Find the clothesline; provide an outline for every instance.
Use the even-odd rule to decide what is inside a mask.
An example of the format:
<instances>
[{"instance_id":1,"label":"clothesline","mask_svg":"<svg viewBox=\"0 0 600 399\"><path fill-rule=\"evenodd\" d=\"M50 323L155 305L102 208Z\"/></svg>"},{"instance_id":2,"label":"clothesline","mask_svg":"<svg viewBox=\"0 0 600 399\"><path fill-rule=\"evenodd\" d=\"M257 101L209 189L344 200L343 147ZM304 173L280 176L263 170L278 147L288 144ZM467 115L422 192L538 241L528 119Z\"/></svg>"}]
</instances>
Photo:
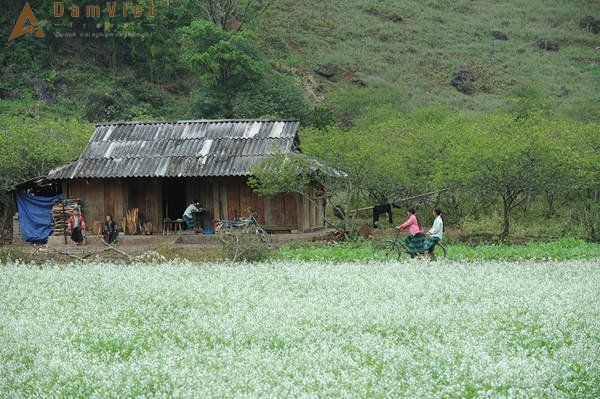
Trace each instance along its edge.
<instances>
[{"instance_id":1,"label":"clothesline","mask_svg":"<svg viewBox=\"0 0 600 399\"><path fill-rule=\"evenodd\" d=\"M404 202L415 199L432 195L447 191L450 189L446 188L445 189L434 191L405 198L397 200L392 203L387 203L392 205L399 202ZM359 208L354 210L350 210L349 213L354 213L367 210L371 210L375 207L374 206L370 206L370 207ZM380 204L383 205L388 205L386 204Z\"/></svg>"}]
</instances>

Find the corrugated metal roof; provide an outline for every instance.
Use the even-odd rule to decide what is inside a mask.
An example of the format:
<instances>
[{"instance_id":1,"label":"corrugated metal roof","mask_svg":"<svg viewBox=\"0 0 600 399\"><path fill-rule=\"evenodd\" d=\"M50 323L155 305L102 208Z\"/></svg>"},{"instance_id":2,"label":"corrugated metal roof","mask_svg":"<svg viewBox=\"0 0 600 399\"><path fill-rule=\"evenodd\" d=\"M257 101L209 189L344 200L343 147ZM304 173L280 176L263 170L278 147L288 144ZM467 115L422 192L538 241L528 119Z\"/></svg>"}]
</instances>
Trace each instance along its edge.
<instances>
[{"instance_id":1,"label":"corrugated metal roof","mask_svg":"<svg viewBox=\"0 0 600 399\"><path fill-rule=\"evenodd\" d=\"M249 175L251 168L258 164L265 156L279 152L287 153L292 151L300 122L295 120L199 120L193 121L158 122L122 122L97 124L96 129L85 150L76 161L50 171L48 179L139 177L183 177L206 176L232 176Z\"/></svg>"}]
</instances>

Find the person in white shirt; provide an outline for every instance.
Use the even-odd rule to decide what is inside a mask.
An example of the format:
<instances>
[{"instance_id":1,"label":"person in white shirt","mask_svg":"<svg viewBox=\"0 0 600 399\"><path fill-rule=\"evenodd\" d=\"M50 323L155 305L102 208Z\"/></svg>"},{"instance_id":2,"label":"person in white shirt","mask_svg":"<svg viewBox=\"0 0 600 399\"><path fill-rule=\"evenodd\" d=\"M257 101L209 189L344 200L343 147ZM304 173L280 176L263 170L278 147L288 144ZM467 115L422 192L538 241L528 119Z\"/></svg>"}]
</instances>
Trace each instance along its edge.
<instances>
[{"instance_id":1,"label":"person in white shirt","mask_svg":"<svg viewBox=\"0 0 600 399\"><path fill-rule=\"evenodd\" d=\"M194 200L186 209L183 214L183 218L186 224L187 228L198 230L195 219L194 214L202 212L202 208L198 200Z\"/></svg>"},{"instance_id":2,"label":"person in white shirt","mask_svg":"<svg viewBox=\"0 0 600 399\"><path fill-rule=\"evenodd\" d=\"M432 226L430 230L426 234L427 238L426 243L429 248L429 253L433 254L436 244L443 239L443 234L444 228L443 221L441 216L443 212L439 208L433 209L433 215L435 218Z\"/></svg>"}]
</instances>

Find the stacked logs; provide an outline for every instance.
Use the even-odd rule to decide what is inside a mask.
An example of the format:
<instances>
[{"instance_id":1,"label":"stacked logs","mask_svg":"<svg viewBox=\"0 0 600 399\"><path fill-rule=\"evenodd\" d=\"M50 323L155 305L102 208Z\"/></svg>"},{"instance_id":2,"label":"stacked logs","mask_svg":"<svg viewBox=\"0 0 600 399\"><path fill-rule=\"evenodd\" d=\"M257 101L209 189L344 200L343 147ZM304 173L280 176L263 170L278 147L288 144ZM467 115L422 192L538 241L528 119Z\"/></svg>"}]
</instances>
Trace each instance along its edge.
<instances>
[{"instance_id":1,"label":"stacked logs","mask_svg":"<svg viewBox=\"0 0 600 399\"><path fill-rule=\"evenodd\" d=\"M68 219L72 214L73 210L76 208L82 209L82 201L78 199L66 199L56 202L52 209L53 225L53 235L58 236L62 236L66 230Z\"/></svg>"},{"instance_id":2,"label":"stacked logs","mask_svg":"<svg viewBox=\"0 0 600 399\"><path fill-rule=\"evenodd\" d=\"M139 212L138 208L134 208L127 210L125 217L122 219L121 224L123 231L128 235L134 235L139 233L140 231Z\"/></svg>"}]
</instances>

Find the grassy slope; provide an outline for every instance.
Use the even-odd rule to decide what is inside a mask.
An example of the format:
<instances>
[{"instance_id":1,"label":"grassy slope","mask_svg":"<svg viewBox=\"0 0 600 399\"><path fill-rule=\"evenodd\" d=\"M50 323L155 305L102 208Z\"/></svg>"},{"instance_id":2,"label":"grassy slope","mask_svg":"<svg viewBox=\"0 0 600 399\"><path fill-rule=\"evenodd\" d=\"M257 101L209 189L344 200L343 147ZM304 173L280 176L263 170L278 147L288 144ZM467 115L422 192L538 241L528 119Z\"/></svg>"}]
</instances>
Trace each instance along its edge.
<instances>
[{"instance_id":1,"label":"grassy slope","mask_svg":"<svg viewBox=\"0 0 600 399\"><path fill-rule=\"evenodd\" d=\"M102 55L81 53L73 55L71 50L69 55L58 54L53 70L33 71L30 76L38 75L47 80L53 89L54 103L50 105L39 102L30 83L21 72L16 72L9 67L3 70L3 85L10 94L8 98L0 100L0 144L5 140L11 141L20 140L23 135L22 129L27 129L27 134L32 137L35 151L57 154L49 157L53 162L46 166L45 170L25 170L22 175L30 177L46 173L47 169L76 158L81 152L94 130L94 124L89 122L86 117L88 97L92 94L116 98L126 117L119 117L115 119L150 120L163 120L184 119L188 117L190 98L189 94L190 80L188 76L183 76L177 80L160 85L144 80L131 68L123 67L115 74L102 67L96 58ZM66 94L60 94L57 89L59 80L66 89ZM55 147L64 147L68 150L56 150ZM0 160L3 155L0 148ZM27 165L21 165L26 169Z\"/></svg>"},{"instance_id":2,"label":"grassy slope","mask_svg":"<svg viewBox=\"0 0 600 399\"><path fill-rule=\"evenodd\" d=\"M600 36L582 31L577 24L584 15L600 16L600 3L593 1L466 1L403 1L385 0L374 2L365 0L329 1L309 0L305 1L281 0L273 9L266 25L266 37L275 56L284 58L289 66L305 72L320 63L335 62L345 70L345 81L355 75L373 87L396 92L412 106L439 104L468 110L489 111L510 105L516 94L511 91L516 85L533 83L539 88L535 96L550 107L578 116L589 113L600 104L599 56ZM469 97L458 92L449 84L454 71L463 65L479 70L484 91ZM534 43L543 38L556 40L560 46L559 52L542 51ZM508 34L509 41L495 40L490 33L494 29ZM327 90L335 90L344 85L326 82ZM398 23L388 18L398 14L404 19Z\"/></svg>"},{"instance_id":3,"label":"grassy slope","mask_svg":"<svg viewBox=\"0 0 600 399\"><path fill-rule=\"evenodd\" d=\"M376 3L367 0L329 1L305 0L277 0L267 15L262 37L273 61L291 68L301 75L313 75L312 68L319 63L336 62L343 70L342 79L336 84L317 78L326 93L342 91L352 77L359 77L374 89L370 94L387 98L400 107L443 105L478 111L489 111L510 105L515 97L514 86L532 83L539 88L530 94L550 107L582 116L592 113L594 108L600 108L600 61L597 48L600 44L600 36L582 31L577 24L584 15L600 16L600 3L593 1L545 1L539 0L498 2L490 1L406 1L382 0ZM82 118L84 102L90 93L106 93L144 91L163 98L164 103L159 106L149 104L144 97L134 93L125 100L129 106L139 104L135 118L176 118L189 116L189 93L185 88L190 86L189 77L161 85L150 84L132 70L121 68L116 76L99 66L104 60L102 47L88 52L75 53L82 47L70 43L65 55L57 54L54 68L69 87L69 98L47 108L54 118ZM482 76L480 83L485 91L469 96L457 92L450 84L453 73L461 65L478 69ZM25 110L38 106L33 92L20 73L3 75L3 85L17 91L22 99L16 102L2 100L2 114L8 103ZM539 51L534 42L541 38L555 39L560 45L560 52ZM509 41L494 40L490 30L500 30L508 35ZM402 16L402 22L392 22L389 16ZM52 71L41 71L44 76Z\"/></svg>"},{"instance_id":4,"label":"grassy slope","mask_svg":"<svg viewBox=\"0 0 600 399\"><path fill-rule=\"evenodd\" d=\"M113 72L104 67L106 49L102 46L94 43L92 50L86 50L85 42L66 42L63 52L55 55L52 68L41 70L33 70L25 74L10 66L2 70L3 85L8 96L0 101L0 122L3 116L19 116L36 120L41 127L50 120L65 119L77 119L86 124L86 105L89 94L106 95L120 99L120 105L133 120L152 119L174 119L187 117L190 102L189 91L193 84L190 76L181 76L177 79L163 84L156 84L145 79L132 68L124 66ZM39 102L27 76L41 76L51 85L55 104L47 105ZM58 90L58 85L64 86L66 92L61 94ZM90 124L90 135L94 125Z\"/></svg>"},{"instance_id":5,"label":"grassy slope","mask_svg":"<svg viewBox=\"0 0 600 399\"><path fill-rule=\"evenodd\" d=\"M320 63L335 62L343 69L341 82L334 83L318 78L316 84L322 86L326 98L335 99L346 87L351 77L358 77L370 86L364 101L388 101L400 108L440 105L484 112L510 106L517 95L513 89L521 84L534 83L539 89L524 92L551 109L557 109L586 118L597 116L600 105L600 60L596 47L600 46L600 36L582 31L577 24L584 15L600 16L600 4L594 1L552 1L533 0L528 2L458 1L400 1L384 0L374 3L366 0L330 1L277 0L267 15L262 37L273 61L295 70L299 75L314 76L311 68ZM84 105L89 93L124 94L123 104L134 109L132 119L168 119L189 117L189 92L190 83L187 77L161 85L151 84L131 70L122 67L116 75L99 66L103 60L103 48L77 54L78 46L72 44L64 50L68 55L57 54L54 68L69 90L68 98L59 100L53 106L39 106L32 89L19 73L3 75L3 86L19 94L20 100L1 100L0 116L18 110L42 124L53 118L84 118ZM479 83L486 90L470 96L459 93L449 84L454 72L460 66L474 67L483 75ZM534 44L539 38L556 39L561 47L559 52L541 51ZM490 34L490 30L500 30L508 35L509 41L494 40ZM163 100L158 106L147 100L148 93ZM389 16L402 16L402 22L392 22ZM43 77L52 71L41 71Z\"/></svg>"}]
</instances>

